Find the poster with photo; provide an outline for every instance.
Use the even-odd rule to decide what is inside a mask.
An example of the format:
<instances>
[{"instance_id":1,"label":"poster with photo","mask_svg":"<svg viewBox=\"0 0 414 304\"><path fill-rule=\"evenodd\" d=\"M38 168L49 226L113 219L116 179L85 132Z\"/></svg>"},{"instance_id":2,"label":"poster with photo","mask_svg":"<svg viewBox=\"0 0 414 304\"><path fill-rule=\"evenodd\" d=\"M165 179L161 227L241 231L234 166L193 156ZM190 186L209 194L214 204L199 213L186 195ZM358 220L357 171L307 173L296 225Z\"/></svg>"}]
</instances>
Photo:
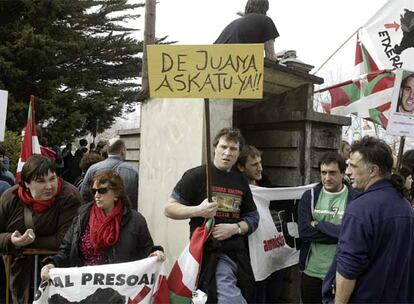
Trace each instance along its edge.
<instances>
[{"instance_id":1,"label":"poster with photo","mask_svg":"<svg viewBox=\"0 0 414 304\"><path fill-rule=\"evenodd\" d=\"M387 127L387 133L400 136L414 136L414 71L410 71L401 69L396 70L396 78L392 96L392 102L389 123Z\"/></svg>"}]
</instances>

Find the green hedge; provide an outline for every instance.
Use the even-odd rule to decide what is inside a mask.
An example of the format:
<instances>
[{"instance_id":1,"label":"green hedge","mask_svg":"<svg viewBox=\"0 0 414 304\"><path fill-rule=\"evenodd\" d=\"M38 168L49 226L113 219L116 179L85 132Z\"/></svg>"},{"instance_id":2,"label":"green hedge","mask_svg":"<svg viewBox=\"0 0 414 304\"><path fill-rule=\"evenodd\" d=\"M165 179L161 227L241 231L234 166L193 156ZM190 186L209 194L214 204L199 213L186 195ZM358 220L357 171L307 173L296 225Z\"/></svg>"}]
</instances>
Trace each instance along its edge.
<instances>
[{"instance_id":1,"label":"green hedge","mask_svg":"<svg viewBox=\"0 0 414 304\"><path fill-rule=\"evenodd\" d=\"M5 138L3 144L4 147L6 151L6 155L10 160L10 164L9 169L14 175L16 172L16 170L18 162L20 156L21 142L21 137L19 133L18 132L8 131L6 129L5 134Z\"/></svg>"}]
</instances>

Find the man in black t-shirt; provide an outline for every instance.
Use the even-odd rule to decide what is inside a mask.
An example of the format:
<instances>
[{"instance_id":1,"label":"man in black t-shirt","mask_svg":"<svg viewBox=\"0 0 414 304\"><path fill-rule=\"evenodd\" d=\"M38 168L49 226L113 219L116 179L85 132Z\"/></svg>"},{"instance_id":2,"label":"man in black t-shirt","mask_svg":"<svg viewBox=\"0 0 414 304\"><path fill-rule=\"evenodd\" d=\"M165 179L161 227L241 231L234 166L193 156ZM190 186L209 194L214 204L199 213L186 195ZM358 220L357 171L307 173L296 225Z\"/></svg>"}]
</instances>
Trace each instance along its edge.
<instances>
[{"instance_id":1,"label":"man in black t-shirt","mask_svg":"<svg viewBox=\"0 0 414 304\"><path fill-rule=\"evenodd\" d=\"M175 187L165 208L166 216L173 219L190 219L190 234L197 227L202 225L205 219L215 217L215 224L212 234L206 244L201 272L201 277L198 288L207 293L211 302L216 296L219 303L245 303L254 301L254 279L249 260L247 246L247 235L253 232L257 228L259 217L247 180L240 174L231 170L237 159L244 140L239 130L226 128L218 133L213 141L214 155L212 170L212 184L213 202L207 201L206 186L206 165L193 168L187 171Z\"/></svg>"},{"instance_id":2,"label":"man in black t-shirt","mask_svg":"<svg viewBox=\"0 0 414 304\"><path fill-rule=\"evenodd\" d=\"M220 35L214 43L217 44L233 44L256 43L264 43L265 51L265 57L271 60L277 61L277 57L274 50L274 41L279 35L275 25L271 18L266 15L269 8L269 4L268 0L249 0L246 4L244 16L233 21L228 25L224 29Z\"/></svg>"}]
</instances>

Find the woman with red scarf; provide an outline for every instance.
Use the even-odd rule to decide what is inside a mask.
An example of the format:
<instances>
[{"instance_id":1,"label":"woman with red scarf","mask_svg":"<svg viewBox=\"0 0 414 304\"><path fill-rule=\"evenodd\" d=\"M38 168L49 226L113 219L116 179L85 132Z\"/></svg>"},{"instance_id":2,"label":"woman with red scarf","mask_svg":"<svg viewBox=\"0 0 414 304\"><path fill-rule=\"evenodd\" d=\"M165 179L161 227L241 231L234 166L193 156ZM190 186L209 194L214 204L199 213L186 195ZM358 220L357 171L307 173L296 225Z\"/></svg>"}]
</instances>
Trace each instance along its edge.
<instances>
[{"instance_id":1,"label":"woman with red scarf","mask_svg":"<svg viewBox=\"0 0 414 304\"><path fill-rule=\"evenodd\" d=\"M21 255L23 248L30 248L54 250L58 249L81 203L81 198L77 189L57 176L54 162L47 157L39 155L33 155L24 165L21 172L21 180L19 185L15 185L4 192L0 200L0 254L11 255L11 287L13 303L28 303L31 277L30 273L33 268L33 257Z\"/></svg>"},{"instance_id":2,"label":"woman with red scarf","mask_svg":"<svg viewBox=\"0 0 414 304\"><path fill-rule=\"evenodd\" d=\"M46 258L43 262L44 266L41 272L41 276L45 281L49 276L49 270L54 267L74 267L126 262L142 259L155 254L161 262L165 257L160 246L154 246L153 242L144 217L136 211L130 208L127 194L121 177L113 170L99 171L93 178L90 189L95 201L81 207L78 214L67 233L57 255Z\"/></svg>"}]
</instances>

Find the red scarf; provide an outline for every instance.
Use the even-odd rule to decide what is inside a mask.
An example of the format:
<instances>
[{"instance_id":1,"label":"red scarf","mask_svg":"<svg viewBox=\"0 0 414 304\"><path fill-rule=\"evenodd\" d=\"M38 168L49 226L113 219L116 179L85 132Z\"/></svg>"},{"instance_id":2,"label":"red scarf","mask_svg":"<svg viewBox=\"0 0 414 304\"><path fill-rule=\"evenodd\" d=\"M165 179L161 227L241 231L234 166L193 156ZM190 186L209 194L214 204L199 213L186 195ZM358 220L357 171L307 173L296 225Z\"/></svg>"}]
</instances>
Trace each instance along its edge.
<instances>
[{"instance_id":1,"label":"red scarf","mask_svg":"<svg viewBox=\"0 0 414 304\"><path fill-rule=\"evenodd\" d=\"M61 193L62 187L62 183L60 178L58 176L57 181L57 191L55 195L51 198L47 200L35 200L31 195L29 191L30 190L25 187L19 185L18 190L18 196L21 201L25 204L31 207L34 212L38 213L42 213L49 209L50 207L54 205L57 196Z\"/></svg>"},{"instance_id":2,"label":"red scarf","mask_svg":"<svg viewBox=\"0 0 414 304\"><path fill-rule=\"evenodd\" d=\"M106 215L103 210L97 206L95 202L93 202L89 219L90 236L93 247L97 250L101 250L112 246L119 240L121 220L124 206L122 202L118 201L113 208L110 213Z\"/></svg>"}]
</instances>

